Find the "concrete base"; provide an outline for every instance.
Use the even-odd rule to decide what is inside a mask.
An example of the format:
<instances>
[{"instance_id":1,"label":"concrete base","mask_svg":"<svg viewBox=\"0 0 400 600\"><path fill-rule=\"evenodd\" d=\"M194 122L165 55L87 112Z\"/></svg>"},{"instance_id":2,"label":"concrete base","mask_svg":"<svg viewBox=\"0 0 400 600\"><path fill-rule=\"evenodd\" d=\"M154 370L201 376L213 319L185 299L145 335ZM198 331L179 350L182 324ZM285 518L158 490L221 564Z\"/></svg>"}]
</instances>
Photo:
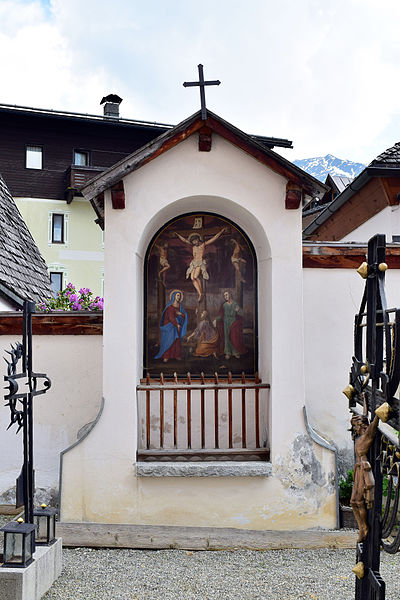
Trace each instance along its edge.
<instances>
[{"instance_id":1,"label":"concrete base","mask_svg":"<svg viewBox=\"0 0 400 600\"><path fill-rule=\"evenodd\" d=\"M61 573L62 565L62 539L58 538L54 544L50 546L37 546L34 556L34 560L27 568L8 568L0 567L0 600L39 600L48 590Z\"/></svg>"}]
</instances>

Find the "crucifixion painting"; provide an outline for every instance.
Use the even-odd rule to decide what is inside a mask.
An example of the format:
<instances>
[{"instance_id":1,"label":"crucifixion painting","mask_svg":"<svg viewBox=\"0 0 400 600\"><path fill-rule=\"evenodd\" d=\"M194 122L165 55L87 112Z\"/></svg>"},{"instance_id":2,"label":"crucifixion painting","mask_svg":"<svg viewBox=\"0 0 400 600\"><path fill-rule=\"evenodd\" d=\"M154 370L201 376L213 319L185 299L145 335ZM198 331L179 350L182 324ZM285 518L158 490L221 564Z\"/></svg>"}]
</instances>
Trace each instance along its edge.
<instances>
[{"instance_id":1,"label":"crucifixion painting","mask_svg":"<svg viewBox=\"0 0 400 600\"><path fill-rule=\"evenodd\" d=\"M205 280L209 280L209 275L207 271L207 264L204 256L206 247L216 241L226 230L225 226L216 234L211 238L206 241L202 240L199 234L193 233L186 239L177 232L176 233L177 237L183 242L192 246L193 258L186 272L186 279L190 278L198 294L198 301L200 302L203 296L203 291L201 277Z\"/></svg>"},{"instance_id":2,"label":"crucifixion painting","mask_svg":"<svg viewBox=\"0 0 400 600\"><path fill-rule=\"evenodd\" d=\"M245 233L234 224L221 216L205 213L198 213L182 216L170 222L155 235L147 251L145 266L145 333L144 372L151 375L196 372L229 374L254 373L257 369L256 262L253 246Z\"/></svg>"}]
</instances>

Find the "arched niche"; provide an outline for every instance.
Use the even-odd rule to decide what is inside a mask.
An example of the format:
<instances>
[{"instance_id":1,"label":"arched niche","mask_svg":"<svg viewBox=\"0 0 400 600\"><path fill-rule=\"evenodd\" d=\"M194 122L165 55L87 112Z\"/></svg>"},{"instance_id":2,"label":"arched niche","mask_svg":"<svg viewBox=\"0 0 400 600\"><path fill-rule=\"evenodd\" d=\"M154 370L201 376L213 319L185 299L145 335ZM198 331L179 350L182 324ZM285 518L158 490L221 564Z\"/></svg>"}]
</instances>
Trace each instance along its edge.
<instances>
[{"instance_id":1,"label":"arched niche","mask_svg":"<svg viewBox=\"0 0 400 600\"><path fill-rule=\"evenodd\" d=\"M254 375L258 370L257 260L253 244L241 227L225 216L207 212L192 212L176 216L159 229L149 243L144 260L144 373L152 376L190 373L196 377L201 373L208 375Z\"/></svg>"},{"instance_id":2,"label":"arched niche","mask_svg":"<svg viewBox=\"0 0 400 600\"><path fill-rule=\"evenodd\" d=\"M164 225L186 214L195 213L201 207L201 212L215 214L235 224L247 237L253 247L257 264L257 295L258 355L258 369L260 377L265 381L269 381L272 373L272 360L273 356L272 345L272 265L271 248L269 242L269 228L273 227L273 223L267 220L263 223L246 207L225 197L200 195L181 198L168 204L158 211L148 220L136 247L136 253L139 278L135 296L135 303L140 319L137 323L138 327L142 326L142 346L138 348L137 375L139 379L146 373L143 359L145 354L145 314L144 303L146 282L145 277L145 257L150 246Z\"/></svg>"}]
</instances>

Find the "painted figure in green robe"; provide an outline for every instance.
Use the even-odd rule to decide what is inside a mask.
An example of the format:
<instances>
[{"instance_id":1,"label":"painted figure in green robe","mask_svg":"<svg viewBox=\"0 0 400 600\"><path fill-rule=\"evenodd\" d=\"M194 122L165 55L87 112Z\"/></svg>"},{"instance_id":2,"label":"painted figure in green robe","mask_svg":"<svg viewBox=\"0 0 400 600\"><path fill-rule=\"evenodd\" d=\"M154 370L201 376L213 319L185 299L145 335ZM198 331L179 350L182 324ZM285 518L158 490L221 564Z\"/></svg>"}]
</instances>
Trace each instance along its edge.
<instances>
[{"instance_id":1,"label":"painted figure in green robe","mask_svg":"<svg viewBox=\"0 0 400 600\"><path fill-rule=\"evenodd\" d=\"M238 303L233 300L230 291L225 291L223 295L224 301L221 306L217 317L214 321L214 326L216 326L219 334L219 344L218 355L224 354L227 360L233 357L237 358L246 353L246 349L243 343L243 321L242 317L243 313Z\"/></svg>"}]
</instances>

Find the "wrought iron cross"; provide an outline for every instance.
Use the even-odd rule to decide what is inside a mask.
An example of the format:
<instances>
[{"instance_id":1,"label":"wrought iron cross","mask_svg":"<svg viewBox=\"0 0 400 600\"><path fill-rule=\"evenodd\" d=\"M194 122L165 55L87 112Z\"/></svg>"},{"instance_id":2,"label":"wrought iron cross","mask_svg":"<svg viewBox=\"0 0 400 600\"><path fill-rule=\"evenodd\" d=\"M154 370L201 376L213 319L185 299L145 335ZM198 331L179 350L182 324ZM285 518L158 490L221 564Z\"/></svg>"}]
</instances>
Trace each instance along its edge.
<instances>
[{"instance_id":1,"label":"wrought iron cross","mask_svg":"<svg viewBox=\"0 0 400 600\"><path fill-rule=\"evenodd\" d=\"M23 311L23 336L22 343L17 343L15 346L11 345L11 351L7 351L11 359L5 359L7 363L7 374L3 379L8 385L7 392L4 397L10 410L10 423L7 430L15 424L18 426L17 433L23 428L23 449L24 461L22 469L22 474L23 499L26 523L33 523L34 481L33 456L33 397L46 393L51 386L51 382L47 375L34 372L32 366L32 315L35 311L35 303L30 301L25 301ZM22 371L18 374L17 369L19 361L22 360ZM39 380L43 380L43 386L40 390L38 386ZM17 499L19 486L21 475L17 480Z\"/></svg>"},{"instance_id":2,"label":"wrought iron cross","mask_svg":"<svg viewBox=\"0 0 400 600\"><path fill-rule=\"evenodd\" d=\"M199 86L200 88L201 110L202 120L206 120L207 116L205 96L205 89L204 89L206 85L220 85L221 82L218 80L204 81L203 66L204 65L200 64L198 66L199 77L199 81L195 82L184 82L183 85L185 87L190 87Z\"/></svg>"}]
</instances>

